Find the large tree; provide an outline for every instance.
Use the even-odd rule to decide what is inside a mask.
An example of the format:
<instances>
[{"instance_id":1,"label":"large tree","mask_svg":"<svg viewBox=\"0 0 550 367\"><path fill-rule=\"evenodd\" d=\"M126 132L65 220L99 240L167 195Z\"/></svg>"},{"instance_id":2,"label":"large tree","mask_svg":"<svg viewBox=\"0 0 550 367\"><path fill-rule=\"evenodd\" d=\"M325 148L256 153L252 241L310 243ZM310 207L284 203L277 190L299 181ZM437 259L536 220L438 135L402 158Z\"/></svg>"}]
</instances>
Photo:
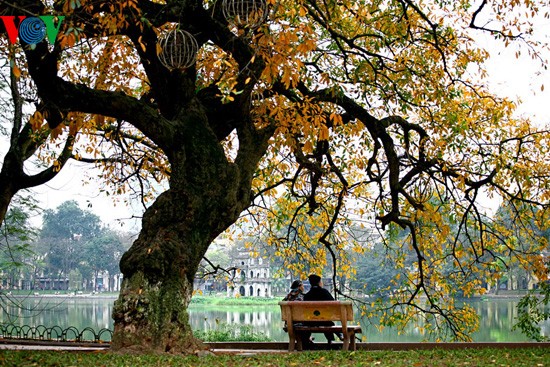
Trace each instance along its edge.
<instances>
[{"instance_id":1,"label":"large tree","mask_svg":"<svg viewBox=\"0 0 550 367\"><path fill-rule=\"evenodd\" d=\"M144 191L148 182L169 176L169 187L144 211L141 234L120 261L125 280L114 310L115 328L112 347L179 352L201 347L191 334L186 309L192 294L193 276L210 243L248 209L265 234L289 227L289 235L270 238L281 255L293 253L321 268L330 256L343 262L334 272L354 273L343 257L349 247L361 252L361 243L350 241L343 228L355 220L370 220L382 229L394 224L409 230L406 243L393 254L402 274L400 292L394 295L394 304L405 316L394 318L389 313L388 322L407 321L420 310L429 316L428 325L450 330L455 337L466 337L472 325L469 310L454 306L448 296L464 278L463 292L469 295L481 288L480 277L490 277L491 256L499 239L485 221L478 202L483 192L507 198L545 204L548 196L548 135L524 121L512 119L514 103L491 94L484 86L482 64L487 55L472 39L472 31L487 32L507 42L527 42L526 50L536 53L539 45L529 42L530 25L516 15L536 15L543 2L487 2L472 8L470 1L327 1L303 0L257 1L139 0L55 1L53 6L35 0L2 1L2 14L19 15L57 14L65 16L53 46L45 40L35 45L22 44L28 69L44 107L60 112L62 119L48 121L50 127L89 132L88 147L74 148L77 158L104 163L106 177L116 177L117 191L123 191L131 178ZM545 270L535 255L538 248L508 249L543 278ZM199 49L196 60L181 68L161 62L193 49L194 42L182 38L190 33ZM452 232L436 206L431 201L448 203L458 225ZM457 269L449 283L440 267L452 260ZM241 12L250 3L267 5L269 11ZM405 268L402 253L414 253L414 266ZM169 30L181 33L170 45L162 41ZM540 210L536 220L546 222L546 211ZM481 268L488 269L476 278L469 275ZM104 142L113 142L110 148L101 149Z\"/></svg>"}]
</instances>

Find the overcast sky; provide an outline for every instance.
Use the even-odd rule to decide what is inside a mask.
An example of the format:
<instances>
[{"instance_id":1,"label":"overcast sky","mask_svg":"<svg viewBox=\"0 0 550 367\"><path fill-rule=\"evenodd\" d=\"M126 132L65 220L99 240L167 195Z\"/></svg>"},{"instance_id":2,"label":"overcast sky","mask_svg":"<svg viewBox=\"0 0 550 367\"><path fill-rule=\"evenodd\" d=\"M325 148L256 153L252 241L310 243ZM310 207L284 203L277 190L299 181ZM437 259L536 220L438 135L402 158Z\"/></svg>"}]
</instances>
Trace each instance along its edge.
<instances>
[{"instance_id":1,"label":"overcast sky","mask_svg":"<svg viewBox=\"0 0 550 367\"><path fill-rule=\"evenodd\" d=\"M124 231L133 232L139 227L139 221L135 219L130 219L134 216L141 216L143 209L136 203L130 207L125 204L122 197L109 197L104 194L100 193L98 183L87 179L88 176L93 177L95 170L92 166L70 160L67 164L55 178L48 183L32 189L33 195L40 202L42 207L53 209L65 201L69 200L73 200L77 201L82 209L90 210L101 218L104 223L115 229L120 228Z\"/></svg>"}]
</instances>

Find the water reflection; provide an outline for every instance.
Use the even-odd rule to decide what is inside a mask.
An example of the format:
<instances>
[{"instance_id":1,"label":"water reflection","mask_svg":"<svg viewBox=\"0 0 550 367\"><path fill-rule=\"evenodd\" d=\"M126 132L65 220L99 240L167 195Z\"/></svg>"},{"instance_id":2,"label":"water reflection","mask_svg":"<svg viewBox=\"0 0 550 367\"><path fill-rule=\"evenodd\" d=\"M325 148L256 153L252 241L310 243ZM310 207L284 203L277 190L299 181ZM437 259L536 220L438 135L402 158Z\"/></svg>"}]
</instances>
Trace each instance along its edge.
<instances>
[{"instance_id":1,"label":"water reflection","mask_svg":"<svg viewBox=\"0 0 550 367\"><path fill-rule=\"evenodd\" d=\"M249 306L233 307L213 306L209 307L204 305L198 306L193 305L189 308L190 322L193 330L215 330L219 323L225 323L229 325L251 325L254 331L263 333L272 340L277 341L288 341L286 334L282 329L282 324L279 306Z\"/></svg>"},{"instance_id":2,"label":"water reflection","mask_svg":"<svg viewBox=\"0 0 550 367\"><path fill-rule=\"evenodd\" d=\"M84 298L50 299L28 298L16 301L21 305L6 303L2 305L4 311L0 316L0 322L34 326L43 325L47 327L59 326L64 329L73 326L80 330L90 326L97 331L103 328L113 329L113 322L111 317L114 299ZM261 332L274 341L288 341L288 335L283 331L279 306L216 306L192 305L189 309L190 321L193 330L213 330L221 323L232 325L251 325L254 332ZM519 341L530 341L518 331L510 331L517 317L516 300L491 300L489 301L473 301L468 303L480 314L480 330L473 335L474 341L492 342ZM412 325L399 335L395 329L387 328L379 331L368 322L362 322L363 334L368 342L411 342L422 341L424 337L419 328ZM550 319L541 326L545 335L550 335ZM322 335L316 335L317 340L324 340Z\"/></svg>"},{"instance_id":3,"label":"water reflection","mask_svg":"<svg viewBox=\"0 0 550 367\"><path fill-rule=\"evenodd\" d=\"M193 329L211 330L216 328L217 323L224 321L228 324L241 324L252 325L254 332L262 332L275 341L288 341L287 335L282 329L280 310L278 306L248 307L238 307L202 306L191 306L189 312ZM492 300L488 301L473 301L467 302L480 314L480 328L472 337L474 341L485 342L518 342L531 340L519 332L511 330L517 316L516 300ZM361 324L365 340L371 342L418 342L427 339L419 325L410 325L404 330L399 332L394 328L385 327L380 332L374 325L376 320L363 320ZM541 326L546 336L550 330L550 319ZM323 335L316 335L317 340L324 340Z\"/></svg>"},{"instance_id":4,"label":"water reflection","mask_svg":"<svg viewBox=\"0 0 550 367\"><path fill-rule=\"evenodd\" d=\"M63 329L73 326L80 330L86 327L91 327L98 331L103 328L108 328L112 329L113 323L111 316L114 299L86 298L44 298L34 297L32 298L13 299L3 302L2 307L4 312L0 315L0 322L5 323L12 323L16 325L28 325L32 326L45 325L46 327L59 326Z\"/></svg>"},{"instance_id":5,"label":"water reflection","mask_svg":"<svg viewBox=\"0 0 550 367\"><path fill-rule=\"evenodd\" d=\"M475 340L483 341L506 342L530 341L518 331L511 332L511 330L516 321L518 314L516 300L486 300L488 301L472 302L470 304L477 312L480 316L480 326L478 331L473 336ZM550 336L550 320L547 320L542 326L541 324L543 335Z\"/></svg>"}]
</instances>

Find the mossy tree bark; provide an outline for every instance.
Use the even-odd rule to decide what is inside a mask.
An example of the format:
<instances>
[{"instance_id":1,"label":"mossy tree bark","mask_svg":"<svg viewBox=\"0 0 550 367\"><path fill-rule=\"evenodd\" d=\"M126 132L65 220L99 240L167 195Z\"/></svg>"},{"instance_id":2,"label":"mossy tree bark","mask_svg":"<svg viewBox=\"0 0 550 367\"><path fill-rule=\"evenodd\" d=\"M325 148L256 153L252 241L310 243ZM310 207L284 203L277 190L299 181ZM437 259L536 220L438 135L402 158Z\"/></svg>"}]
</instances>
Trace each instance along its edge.
<instances>
[{"instance_id":1,"label":"mossy tree bark","mask_svg":"<svg viewBox=\"0 0 550 367\"><path fill-rule=\"evenodd\" d=\"M121 267L124 277L121 293L116 303L113 315L115 320L114 349L131 348L176 352L189 351L198 347L197 342L193 339L186 310L193 292L193 281L198 265L212 240L224 229L219 222L212 226L213 220L221 217L226 210L241 207L237 202L231 207L219 203L226 190L215 182L206 182L205 187L218 186L218 193L211 195L212 190L186 187L173 188L162 194L146 212L143 219L143 228L139 237L121 260ZM236 218L226 215L225 226L229 226Z\"/></svg>"},{"instance_id":2,"label":"mossy tree bark","mask_svg":"<svg viewBox=\"0 0 550 367\"><path fill-rule=\"evenodd\" d=\"M237 158L234 162L228 160L222 146L208 123L208 119L201 107L194 106L187 109L184 117L174 122L178 127L169 146L183 147L166 151L172 170L169 190L161 194L151 207L144 214L140 236L121 260L121 268L124 278L121 292L114 309L115 331L113 339L113 349L152 350L175 353L186 352L200 348L202 344L193 338L188 319L187 307L191 299L193 290L193 280L200 262L212 241L236 220L240 214L251 203L251 190L252 174L267 146L268 133L238 128L240 148Z\"/></svg>"}]
</instances>

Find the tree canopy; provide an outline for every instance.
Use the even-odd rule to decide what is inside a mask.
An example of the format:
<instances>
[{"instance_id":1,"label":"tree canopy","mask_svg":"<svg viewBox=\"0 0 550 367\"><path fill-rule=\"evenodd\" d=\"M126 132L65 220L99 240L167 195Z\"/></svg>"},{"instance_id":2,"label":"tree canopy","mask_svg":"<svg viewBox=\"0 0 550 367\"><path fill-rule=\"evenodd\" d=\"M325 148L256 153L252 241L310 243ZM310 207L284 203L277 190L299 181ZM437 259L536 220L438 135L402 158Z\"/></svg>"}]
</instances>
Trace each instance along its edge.
<instances>
[{"instance_id":1,"label":"tree canopy","mask_svg":"<svg viewBox=\"0 0 550 367\"><path fill-rule=\"evenodd\" d=\"M49 209L44 212L42 229L40 233L40 240L36 251L41 253L44 258L45 266L45 273L52 278L62 277L66 279L71 271L78 270L86 279L95 282L99 271L108 271L110 277L119 273L118 261L125 250L120 240L112 230L102 224L99 217L91 212L80 208L76 201L64 201L54 210Z\"/></svg>"},{"instance_id":2,"label":"tree canopy","mask_svg":"<svg viewBox=\"0 0 550 367\"><path fill-rule=\"evenodd\" d=\"M248 221L246 228L256 228L282 257L299 256L303 261L291 264L299 273L323 268L332 257L334 276L354 276L346 253L350 249L362 253L370 243L355 239L347 228L358 222L380 232L396 226L406 230L404 241L386 252L399 271L395 278L401 291L392 293L391 306L376 303L369 311L384 311L387 324L398 324L424 317L424 327L464 340L476 326L473 310L454 304L457 283L462 294L472 295L483 291L482 279L495 279L495 258L504 252L544 281L548 271L539 254L547 245L544 239L519 248L502 236L501 229L482 211L482 200L485 196L540 206L533 217L539 228L547 228L549 187L548 134L546 127L513 117L515 103L487 90L483 62L489 54L475 42L476 33L487 33L504 44L518 43L545 67L545 46L532 39L534 18L549 16L544 1L485 1L473 6L470 1L416 1L212 0L155 1L137 0L2 1L1 15L58 15L59 33L51 46L47 38L33 46L20 41L20 47L8 55L16 67L15 76L31 79L41 100L32 119L34 128L47 125L59 139L76 136L72 150L75 159L100 163L115 192L136 190L146 205L141 234L120 262L125 282L115 310L114 349L136 348L175 352L194 350L198 345L191 334L185 310L192 294L192 278L211 241L237 221ZM174 60L192 61L180 68ZM164 43L171 33L173 43ZM189 54L196 44L197 54Z\"/></svg>"}]
</instances>

